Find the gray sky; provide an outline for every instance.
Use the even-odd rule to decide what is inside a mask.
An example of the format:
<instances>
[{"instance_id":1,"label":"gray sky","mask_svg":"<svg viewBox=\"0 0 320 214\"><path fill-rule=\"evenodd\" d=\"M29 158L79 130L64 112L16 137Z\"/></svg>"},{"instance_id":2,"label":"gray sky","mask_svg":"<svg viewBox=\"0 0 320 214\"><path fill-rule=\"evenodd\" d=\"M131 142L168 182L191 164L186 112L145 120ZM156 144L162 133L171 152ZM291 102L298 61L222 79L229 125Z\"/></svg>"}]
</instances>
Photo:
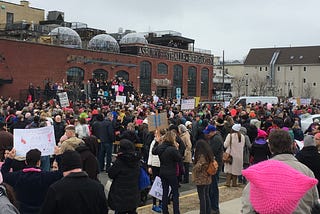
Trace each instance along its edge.
<instances>
[{"instance_id":1,"label":"gray sky","mask_svg":"<svg viewBox=\"0 0 320 214\"><path fill-rule=\"evenodd\" d=\"M46 13L51 10L57 10L65 12L65 21L86 23L89 27L101 29L111 32L117 32L119 27L139 32L169 30L179 31L184 36L195 40L195 47L211 50L214 55L221 56L225 49L225 60L244 59L251 48L257 48L299 46L319 45L320 32L319 17L320 0L314 0L303 1L299 0L226 0L222 1L212 0L101 0L29 0L32 7L45 9ZM11 1L10 2L19 3L19 0Z\"/></svg>"}]
</instances>

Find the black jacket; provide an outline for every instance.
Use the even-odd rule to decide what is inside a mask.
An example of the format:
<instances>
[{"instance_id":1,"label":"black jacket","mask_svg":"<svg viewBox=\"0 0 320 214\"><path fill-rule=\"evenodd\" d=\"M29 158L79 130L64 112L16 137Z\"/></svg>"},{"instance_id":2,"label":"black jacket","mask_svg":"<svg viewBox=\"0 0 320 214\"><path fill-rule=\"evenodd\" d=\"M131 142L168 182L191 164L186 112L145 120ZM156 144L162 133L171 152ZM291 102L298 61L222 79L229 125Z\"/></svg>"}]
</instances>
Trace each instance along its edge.
<instances>
[{"instance_id":1,"label":"black jacket","mask_svg":"<svg viewBox=\"0 0 320 214\"><path fill-rule=\"evenodd\" d=\"M96 181L89 178L85 172L75 172L66 176L60 180L51 185L49 189L41 210L40 214L71 214L69 213L86 214L90 213L99 214L104 214L108 213L107 202L105 194L103 185Z\"/></svg>"},{"instance_id":2,"label":"black jacket","mask_svg":"<svg viewBox=\"0 0 320 214\"><path fill-rule=\"evenodd\" d=\"M54 121L53 125L54 127L54 131L56 143L57 145L59 142L61 137L64 135L65 131L65 124L64 122L60 122L58 123Z\"/></svg>"},{"instance_id":3,"label":"black jacket","mask_svg":"<svg viewBox=\"0 0 320 214\"><path fill-rule=\"evenodd\" d=\"M160 177L167 177L176 176L176 171L177 163L181 161L182 161L182 157L178 149L172 145L173 144L167 142L163 142L163 143L159 145L155 144L155 146L152 151L153 156L154 155L158 155L160 160Z\"/></svg>"},{"instance_id":4,"label":"black jacket","mask_svg":"<svg viewBox=\"0 0 320 214\"><path fill-rule=\"evenodd\" d=\"M222 156L224 149L223 144L223 140L222 136L218 133L216 133L213 137L208 140L208 142L211 148L216 160L218 163L219 167L219 171L221 170L222 164Z\"/></svg>"},{"instance_id":5,"label":"black jacket","mask_svg":"<svg viewBox=\"0 0 320 214\"><path fill-rule=\"evenodd\" d=\"M111 209L121 212L128 211L136 209L139 205L140 201L140 192L138 186L139 182L140 168L139 162L140 158L136 153L125 153L123 154L119 154L113 165L109 168L108 173L109 178L113 179L113 180L108 197L108 203Z\"/></svg>"},{"instance_id":6,"label":"black jacket","mask_svg":"<svg viewBox=\"0 0 320 214\"><path fill-rule=\"evenodd\" d=\"M51 172L41 171L39 168L27 167L23 170L18 171L14 172L9 172L11 165L14 160L7 158L1 169L2 175L3 173L4 182L12 186L15 191L17 199L19 203L19 208L20 212L24 214L39 213L42 204L45 196L48 190L49 186L58 180L62 177L62 173L59 171Z\"/></svg>"},{"instance_id":7,"label":"black jacket","mask_svg":"<svg viewBox=\"0 0 320 214\"><path fill-rule=\"evenodd\" d=\"M296 157L300 162L304 164L311 170L312 170L315 176L315 177L318 181L317 188L319 193L320 189L320 155L318 152L317 148L314 146L307 146L309 147L304 147L297 153Z\"/></svg>"},{"instance_id":8,"label":"black jacket","mask_svg":"<svg viewBox=\"0 0 320 214\"><path fill-rule=\"evenodd\" d=\"M82 169L88 174L89 178L99 181L97 176L99 173L98 162L96 157L85 144L80 144L76 149L76 151L78 151L81 157L82 163Z\"/></svg>"},{"instance_id":9,"label":"black jacket","mask_svg":"<svg viewBox=\"0 0 320 214\"><path fill-rule=\"evenodd\" d=\"M92 134L97 137L100 141L102 143L108 143L112 144L115 140L114 128L112 122L109 120L104 120L102 121L95 121L92 126Z\"/></svg>"}]
</instances>

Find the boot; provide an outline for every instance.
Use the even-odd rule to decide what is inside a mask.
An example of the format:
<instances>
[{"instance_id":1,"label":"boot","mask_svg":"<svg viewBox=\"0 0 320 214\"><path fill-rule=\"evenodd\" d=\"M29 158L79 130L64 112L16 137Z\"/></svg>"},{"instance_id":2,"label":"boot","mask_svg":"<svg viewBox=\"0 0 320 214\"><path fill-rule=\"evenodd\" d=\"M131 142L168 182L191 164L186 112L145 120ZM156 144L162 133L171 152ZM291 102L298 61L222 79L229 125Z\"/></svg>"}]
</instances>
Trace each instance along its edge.
<instances>
[{"instance_id":1,"label":"boot","mask_svg":"<svg viewBox=\"0 0 320 214\"><path fill-rule=\"evenodd\" d=\"M238 187L237 182L237 180L238 176L236 175L232 175L232 187Z\"/></svg>"},{"instance_id":2,"label":"boot","mask_svg":"<svg viewBox=\"0 0 320 214\"><path fill-rule=\"evenodd\" d=\"M232 174L228 173L226 173L226 182L225 186L230 187L231 182Z\"/></svg>"}]
</instances>

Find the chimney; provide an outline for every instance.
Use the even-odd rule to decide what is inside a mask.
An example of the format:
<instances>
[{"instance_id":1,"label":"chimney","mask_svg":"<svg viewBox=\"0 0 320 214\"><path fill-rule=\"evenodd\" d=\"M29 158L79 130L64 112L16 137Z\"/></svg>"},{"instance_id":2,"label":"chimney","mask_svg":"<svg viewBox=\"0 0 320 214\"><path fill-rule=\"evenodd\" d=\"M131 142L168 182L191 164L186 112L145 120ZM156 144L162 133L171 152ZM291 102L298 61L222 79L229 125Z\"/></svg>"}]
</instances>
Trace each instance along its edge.
<instances>
[{"instance_id":1,"label":"chimney","mask_svg":"<svg viewBox=\"0 0 320 214\"><path fill-rule=\"evenodd\" d=\"M29 1L23 0L19 2L21 3L20 4L25 7L29 7Z\"/></svg>"}]
</instances>

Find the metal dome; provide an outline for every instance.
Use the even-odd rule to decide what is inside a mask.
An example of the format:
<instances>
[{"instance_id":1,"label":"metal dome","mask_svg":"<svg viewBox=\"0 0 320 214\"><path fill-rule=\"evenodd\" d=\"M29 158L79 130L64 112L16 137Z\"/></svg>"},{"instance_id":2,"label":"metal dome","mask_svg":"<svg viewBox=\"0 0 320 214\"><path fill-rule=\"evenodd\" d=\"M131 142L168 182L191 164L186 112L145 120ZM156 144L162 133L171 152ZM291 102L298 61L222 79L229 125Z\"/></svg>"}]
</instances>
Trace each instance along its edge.
<instances>
[{"instance_id":1,"label":"metal dome","mask_svg":"<svg viewBox=\"0 0 320 214\"><path fill-rule=\"evenodd\" d=\"M112 36L105 34L101 34L94 36L89 42L88 47L89 49L98 50L102 51L119 53L119 46L117 42Z\"/></svg>"},{"instance_id":2,"label":"metal dome","mask_svg":"<svg viewBox=\"0 0 320 214\"><path fill-rule=\"evenodd\" d=\"M128 34L127 34L121 39L119 43L122 44L141 43L144 44L148 44L147 40L146 39L143 34L135 33L130 33Z\"/></svg>"},{"instance_id":3,"label":"metal dome","mask_svg":"<svg viewBox=\"0 0 320 214\"><path fill-rule=\"evenodd\" d=\"M77 32L70 28L66 27L57 27L50 32L49 35L54 36L56 36L56 38L61 46L73 48L81 48L82 46L82 42L80 37Z\"/></svg>"}]
</instances>

